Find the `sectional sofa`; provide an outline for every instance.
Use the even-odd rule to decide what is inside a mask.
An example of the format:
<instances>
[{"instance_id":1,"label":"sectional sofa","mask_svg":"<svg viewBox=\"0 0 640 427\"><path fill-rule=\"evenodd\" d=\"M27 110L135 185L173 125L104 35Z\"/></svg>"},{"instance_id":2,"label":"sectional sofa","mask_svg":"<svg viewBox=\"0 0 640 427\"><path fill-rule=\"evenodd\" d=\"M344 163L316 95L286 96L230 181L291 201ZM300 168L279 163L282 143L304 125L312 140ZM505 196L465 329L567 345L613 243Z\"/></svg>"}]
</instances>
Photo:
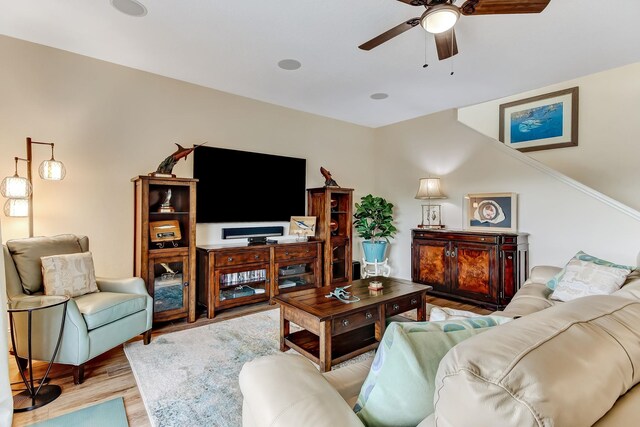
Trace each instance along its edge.
<instances>
[{"instance_id":1,"label":"sectional sofa","mask_svg":"<svg viewBox=\"0 0 640 427\"><path fill-rule=\"evenodd\" d=\"M590 296L561 303L549 299L550 292L545 283L561 270L555 267L540 266L532 269L531 276L504 310L495 314L512 317L512 321L470 338L454 346L440 362L435 380L434 413L423 419L417 426L461 427L592 426L603 427L640 425L640 359L640 271L633 271L621 289L610 295ZM299 355L281 354L260 358L245 364L240 375L240 384L243 395L243 426L297 427L302 426L327 427L364 426L352 409L369 370L371 360L347 366L323 374L310 362Z\"/></svg>"}]
</instances>

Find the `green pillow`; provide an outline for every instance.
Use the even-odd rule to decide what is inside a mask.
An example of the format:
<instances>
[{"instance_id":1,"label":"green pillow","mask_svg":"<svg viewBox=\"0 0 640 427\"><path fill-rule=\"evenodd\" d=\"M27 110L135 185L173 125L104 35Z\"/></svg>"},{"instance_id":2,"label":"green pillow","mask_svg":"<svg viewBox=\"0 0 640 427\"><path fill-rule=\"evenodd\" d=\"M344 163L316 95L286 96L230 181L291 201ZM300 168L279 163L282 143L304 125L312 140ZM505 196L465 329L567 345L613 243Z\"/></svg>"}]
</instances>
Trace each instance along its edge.
<instances>
[{"instance_id":1,"label":"green pillow","mask_svg":"<svg viewBox=\"0 0 640 427\"><path fill-rule=\"evenodd\" d=\"M634 266L629 266L617 264L596 257L588 254L582 251L580 251L571 259L575 259L583 261L591 262L595 264L610 267L628 270L633 270L637 268ZM566 270L566 267L565 267L545 284L549 289L554 290L564 275Z\"/></svg>"},{"instance_id":2,"label":"green pillow","mask_svg":"<svg viewBox=\"0 0 640 427\"><path fill-rule=\"evenodd\" d=\"M451 347L468 338L513 319L499 316L484 316L470 319L450 320L435 322L393 322L387 328L377 351L369 373L362 387L354 410L366 426L415 426L433 412L434 380L440 361Z\"/></svg>"}]
</instances>

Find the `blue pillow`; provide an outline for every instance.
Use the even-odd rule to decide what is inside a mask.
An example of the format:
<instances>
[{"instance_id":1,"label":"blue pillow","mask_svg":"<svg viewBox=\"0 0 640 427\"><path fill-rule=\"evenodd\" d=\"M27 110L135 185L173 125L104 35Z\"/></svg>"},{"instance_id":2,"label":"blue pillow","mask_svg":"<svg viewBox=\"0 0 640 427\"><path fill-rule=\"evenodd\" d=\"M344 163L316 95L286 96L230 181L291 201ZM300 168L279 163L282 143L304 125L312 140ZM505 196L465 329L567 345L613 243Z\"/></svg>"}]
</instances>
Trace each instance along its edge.
<instances>
[{"instance_id":1,"label":"blue pillow","mask_svg":"<svg viewBox=\"0 0 640 427\"><path fill-rule=\"evenodd\" d=\"M633 270L637 268L634 266L629 266L617 264L596 257L588 254L580 250L572 259L578 259L576 260L591 262L595 264L610 267L628 270ZM554 290L559 282L562 278L566 270L566 266L558 273L545 284L549 289Z\"/></svg>"},{"instance_id":2,"label":"blue pillow","mask_svg":"<svg viewBox=\"0 0 640 427\"><path fill-rule=\"evenodd\" d=\"M466 319L431 322L392 322L385 332L377 351L369 373L362 387L354 411L367 427L381 426L415 426L432 413L436 373L441 359L457 343L513 319L500 316L485 316Z\"/></svg>"}]
</instances>

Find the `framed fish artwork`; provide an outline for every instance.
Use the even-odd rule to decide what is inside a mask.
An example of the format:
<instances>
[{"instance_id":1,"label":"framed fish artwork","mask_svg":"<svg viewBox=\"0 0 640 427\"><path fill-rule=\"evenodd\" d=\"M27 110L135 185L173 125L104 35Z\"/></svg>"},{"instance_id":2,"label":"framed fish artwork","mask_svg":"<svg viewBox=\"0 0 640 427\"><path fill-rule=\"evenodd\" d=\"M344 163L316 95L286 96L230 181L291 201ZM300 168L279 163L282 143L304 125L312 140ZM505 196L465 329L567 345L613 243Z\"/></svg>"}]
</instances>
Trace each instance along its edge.
<instances>
[{"instance_id":1,"label":"framed fish artwork","mask_svg":"<svg viewBox=\"0 0 640 427\"><path fill-rule=\"evenodd\" d=\"M290 222L289 235L306 236L315 236L316 230L316 216L291 216Z\"/></svg>"},{"instance_id":2,"label":"framed fish artwork","mask_svg":"<svg viewBox=\"0 0 640 427\"><path fill-rule=\"evenodd\" d=\"M499 139L506 145L523 152L534 151L574 146L578 146L578 117L579 87L575 87L567 89L503 104L500 105Z\"/></svg>"}]
</instances>

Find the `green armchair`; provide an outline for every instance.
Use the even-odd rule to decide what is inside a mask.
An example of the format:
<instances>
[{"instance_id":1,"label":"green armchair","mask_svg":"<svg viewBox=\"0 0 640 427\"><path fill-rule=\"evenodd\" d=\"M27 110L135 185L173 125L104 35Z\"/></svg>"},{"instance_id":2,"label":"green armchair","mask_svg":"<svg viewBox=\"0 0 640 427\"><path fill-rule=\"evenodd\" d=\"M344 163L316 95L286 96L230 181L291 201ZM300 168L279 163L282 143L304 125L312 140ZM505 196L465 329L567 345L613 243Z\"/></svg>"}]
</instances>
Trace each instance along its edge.
<instances>
[{"instance_id":1,"label":"green armchair","mask_svg":"<svg viewBox=\"0 0 640 427\"><path fill-rule=\"evenodd\" d=\"M64 330L55 363L73 365L74 384L81 384L84 379L84 366L87 361L125 342L139 334L143 334L145 345L150 343L153 311L153 300L147 292L144 281L140 278L114 279L95 278L100 292L73 297L68 303ZM7 296L9 300L34 298L43 296L42 278L40 257L54 255L84 252L89 250L88 237L68 234L49 237L38 237L10 240L3 245ZM34 312L32 322L32 359L50 361L57 341L63 310L58 307ZM27 360L27 316L15 316L16 353L22 362Z\"/></svg>"}]
</instances>

